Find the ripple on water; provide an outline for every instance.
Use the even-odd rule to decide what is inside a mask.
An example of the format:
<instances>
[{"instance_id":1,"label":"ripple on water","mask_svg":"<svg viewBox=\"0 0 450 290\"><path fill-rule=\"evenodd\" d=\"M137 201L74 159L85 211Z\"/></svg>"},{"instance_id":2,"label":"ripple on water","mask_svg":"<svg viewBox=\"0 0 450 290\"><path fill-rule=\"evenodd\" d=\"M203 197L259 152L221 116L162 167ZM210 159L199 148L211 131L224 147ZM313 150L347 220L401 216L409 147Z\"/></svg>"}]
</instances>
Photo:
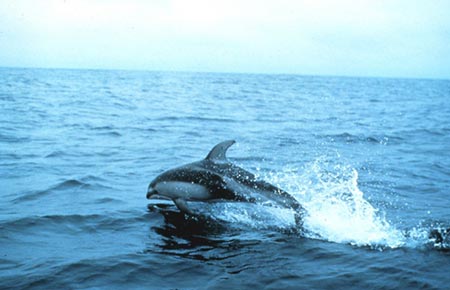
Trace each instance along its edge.
<instances>
[{"instance_id":1,"label":"ripple on water","mask_svg":"<svg viewBox=\"0 0 450 290\"><path fill-rule=\"evenodd\" d=\"M23 202L34 201L49 195L56 194L68 191L75 190L99 190L110 189L110 187L105 185L106 181L104 179L90 175L77 179L68 179L48 187L47 189L42 190L38 190L25 192L18 197L12 200L15 203L19 203Z\"/></svg>"},{"instance_id":2,"label":"ripple on water","mask_svg":"<svg viewBox=\"0 0 450 290\"><path fill-rule=\"evenodd\" d=\"M89 233L107 231L118 231L127 229L141 223L145 223L147 216L145 215L134 213L111 213L109 214L90 214L82 215L78 214L62 215L29 216L29 217L7 220L0 222L0 226L5 234L12 232L29 232L56 231L61 234L82 233Z\"/></svg>"}]
</instances>

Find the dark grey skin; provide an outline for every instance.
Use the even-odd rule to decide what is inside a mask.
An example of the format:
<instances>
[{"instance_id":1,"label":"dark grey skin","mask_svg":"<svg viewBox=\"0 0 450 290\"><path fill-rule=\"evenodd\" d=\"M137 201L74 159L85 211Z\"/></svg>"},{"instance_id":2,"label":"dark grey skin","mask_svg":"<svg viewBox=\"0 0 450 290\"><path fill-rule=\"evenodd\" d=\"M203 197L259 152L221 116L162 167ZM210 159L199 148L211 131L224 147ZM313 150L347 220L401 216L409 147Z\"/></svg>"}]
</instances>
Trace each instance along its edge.
<instances>
[{"instance_id":1,"label":"dark grey skin","mask_svg":"<svg viewBox=\"0 0 450 290\"><path fill-rule=\"evenodd\" d=\"M226 152L229 147L235 143L234 139L217 144L209 153L205 159L176 168L167 171L156 177L149 185L147 195L147 199L158 198L168 198L172 200L181 211L188 214L195 215L187 205L186 201L203 201L224 200L244 202L268 202L285 208L289 208L296 211L296 220L299 224L303 209L296 199L286 192L262 180L258 180L255 175L229 162L226 158Z\"/></svg>"}]
</instances>

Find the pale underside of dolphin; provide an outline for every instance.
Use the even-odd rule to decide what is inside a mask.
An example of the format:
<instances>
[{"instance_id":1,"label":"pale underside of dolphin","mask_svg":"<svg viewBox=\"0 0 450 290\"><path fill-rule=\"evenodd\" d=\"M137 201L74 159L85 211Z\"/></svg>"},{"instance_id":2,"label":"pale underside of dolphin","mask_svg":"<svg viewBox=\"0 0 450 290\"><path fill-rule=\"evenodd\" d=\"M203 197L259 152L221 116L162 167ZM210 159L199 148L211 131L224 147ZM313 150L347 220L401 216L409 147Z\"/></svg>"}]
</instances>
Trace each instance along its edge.
<instances>
[{"instance_id":1,"label":"pale underside of dolphin","mask_svg":"<svg viewBox=\"0 0 450 290\"><path fill-rule=\"evenodd\" d=\"M301 206L296 199L286 192L275 186L262 180L258 180L255 175L229 162L226 157L226 150L236 142L233 140L228 140L220 143L213 147L205 159L178 167L164 172L155 178L149 185L147 195L147 199L158 198L166 198L171 199L180 210L188 214L195 214L188 206L186 201L215 201L219 200L264 203L269 203L286 208L290 208L294 210L300 215L303 210ZM295 219L299 218L297 214Z\"/></svg>"}]
</instances>

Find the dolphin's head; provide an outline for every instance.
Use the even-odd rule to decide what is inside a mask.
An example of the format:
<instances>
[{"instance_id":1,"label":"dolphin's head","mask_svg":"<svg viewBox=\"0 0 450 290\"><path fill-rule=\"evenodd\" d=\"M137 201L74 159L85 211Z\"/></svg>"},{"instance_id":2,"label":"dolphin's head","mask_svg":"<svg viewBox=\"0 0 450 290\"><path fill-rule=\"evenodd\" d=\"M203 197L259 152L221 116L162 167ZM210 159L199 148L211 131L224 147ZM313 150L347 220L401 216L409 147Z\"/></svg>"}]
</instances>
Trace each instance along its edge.
<instances>
[{"instance_id":1,"label":"dolphin's head","mask_svg":"<svg viewBox=\"0 0 450 290\"><path fill-rule=\"evenodd\" d=\"M157 190L156 191L154 182L151 182L148 187L146 198L149 199L155 198L159 196Z\"/></svg>"},{"instance_id":2,"label":"dolphin's head","mask_svg":"<svg viewBox=\"0 0 450 290\"><path fill-rule=\"evenodd\" d=\"M165 191L158 192L157 188L161 190L161 184L163 187L165 183L168 183L162 179L164 179L164 174L166 173L163 173L155 178L148 186L146 198L149 199L168 199L170 198Z\"/></svg>"},{"instance_id":3,"label":"dolphin's head","mask_svg":"<svg viewBox=\"0 0 450 290\"><path fill-rule=\"evenodd\" d=\"M172 199L172 200L180 198L188 200L205 200L210 198L210 190L206 183L207 179L205 175L195 170L189 170L185 168L177 168L164 172L158 176L149 184L146 197L149 199Z\"/></svg>"}]
</instances>

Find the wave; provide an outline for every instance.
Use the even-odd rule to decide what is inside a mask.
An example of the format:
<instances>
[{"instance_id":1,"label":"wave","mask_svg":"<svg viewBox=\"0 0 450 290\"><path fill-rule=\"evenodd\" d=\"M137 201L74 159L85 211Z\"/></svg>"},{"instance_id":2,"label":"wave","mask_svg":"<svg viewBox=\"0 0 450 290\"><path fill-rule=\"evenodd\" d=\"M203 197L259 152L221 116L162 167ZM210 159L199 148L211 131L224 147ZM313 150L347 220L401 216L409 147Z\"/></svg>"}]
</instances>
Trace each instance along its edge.
<instances>
[{"instance_id":1,"label":"wave","mask_svg":"<svg viewBox=\"0 0 450 290\"><path fill-rule=\"evenodd\" d=\"M115 137L119 137L123 135L121 134L117 131L110 131L108 132L103 132L99 134L101 135Z\"/></svg>"},{"instance_id":2,"label":"wave","mask_svg":"<svg viewBox=\"0 0 450 290\"><path fill-rule=\"evenodd\" d=\"M404 139L403 138L396 136L395 137L391 136L373 136L357 135L351 134L347 132L343 132L345 133L326 135L320 137L327 139L332 142L342 142L347 144L358 143L366 143L386 145L386 144L396 142L400 142Z\"/></svg>"},{"instance_id":3,"label":"wave","mask_svg":"<svg viewBox=\"0 0 450 290\"><path fill-rule=\"evenodd\" d=\"M45 158L59 158L67 155L67 153L65 151L57 150L55 151L54 151L46 155L45 154Z\"/></svg>"},{"instance_id":4,"label":"wave","mask_svg":"<svg viewBox=\"0 0 450 290\"><path fill-rule=\"evenodd\" d=\"M2 134L0 132L0 142L11 143L22 143L29 142L31 139L28 137L14 136Z\"/></svg>"},{"instance_id":5,"label":"wave","mask_svg":"<svg viewBox=\"0 0 450 290\"><path fill-rule=\"evenodd\" d=\"M106 126L100 126L92 127L93 130L115 130L116 128L112 126L108 125L104 125Z\"/></svg>"},{"instance_id":6,"label":"wave","mask_svg":"<svg viewBox=\"0 0 450 290\"><path fill-rule=\"evenodd\" d=\"M117 212L119 213L101 214L91 214L83 215L79 214L63 215L30 216L11 220L4 220L0 222L0 227L3 232L14 231L25 231L32 228L39 228L56 229L60 232L69 234L75 232L96 232L108 230L115 231L124 229L147 220L145 215L140 212Z\"/></svg>"},{"instance_id":7,"label":"wave","mask_svg":"<svg viewBox=\"0 0 450 290\"><path fill-rule=\"evenodd\" d=\"M182 116L178 117L172 116L168 116L166 117L161 117L154 119L151 120L154 121L194 121L211 122L215 122L234 123L238 123L241 121L229 118L219 118L209 117L189 116Z\"/></svg>"},{"instance_id":8,"label":"wave","mask_svg":"<svg viewBox=\"0 0 450 290\"><path fill-rule=\"evenodd\" d=\"M37 190L23 193L18 197L12 200L15 203L19 203L24 202L33 201L48 195L69 190L88 189L110 189L110 187L105 185L106 181L101 178L92 175L88 175L79 179L69 179L62 181L47 188L42 190Z\"/></svg>"},{"instance_id":9,"label":"wave","mask_svg":"<svg viewBox=\"0 0 450 290\"><path fill-rule=\"evenodd\" d=\"M447 136L450 131L450 128L444 127L440 127L442 128L436 127L438 128L422 128L410 130L403 130L396 132L396 135L400 136L404 136L410 138L412 137L410 136L420 136L418 137L423 138L426 136L438 137Z\"/></svg>"},{"instance_id":10,"label":"wave","mask_svg":"<svg viewBox=\"0 0 450 290\"><path fill-rule=\"evenodd\" d=\"M194 264L183 261L174 261L165 257L139 253L117 253L107 256L93 257L75 260L50 260L35 262L32 270L22 273L3 276L0 282L0 288L5 289L99 289L115 288L136 289L196 289L207 284L203 281L199 282L198 277L210 277L213 265L199 265L193 268ZM223 285L223 280L214 281L219 285Z\"/></svg>"}]
</instances>

